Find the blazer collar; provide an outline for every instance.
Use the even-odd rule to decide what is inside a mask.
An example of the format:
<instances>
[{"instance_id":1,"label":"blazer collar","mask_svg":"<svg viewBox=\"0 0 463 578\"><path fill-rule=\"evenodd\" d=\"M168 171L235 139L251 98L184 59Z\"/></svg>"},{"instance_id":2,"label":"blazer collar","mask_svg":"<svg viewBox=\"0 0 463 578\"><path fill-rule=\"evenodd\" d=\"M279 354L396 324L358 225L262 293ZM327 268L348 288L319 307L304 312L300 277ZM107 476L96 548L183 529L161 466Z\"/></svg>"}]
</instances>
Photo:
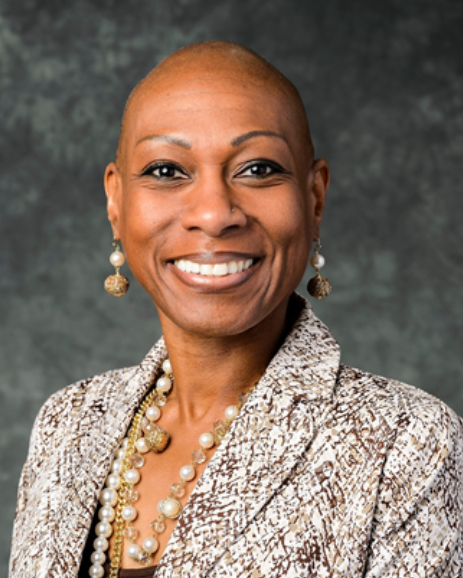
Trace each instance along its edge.
<instances>
[{"instance_id":1,"label":"blazer collar","mask_svg":"<svg viewBox=\"0 0 463 578\"><path fill-rule=\"evenodd\" d=\"M300 312L291 330L217 450L191 495L161 560L157 576L186 576L201 575L209 569L282 484L312 440L314 431L310 402L331 398L339 366L340 348L325 325L316 317L306 300L296 294L292 298L292 309ZM104 388L96 387L92 395L87 396L76 421L71 424L69 437L61 449L62 459L71 460L70 455L85 437L85 451L79 452L71 478L66 484L60 510L57 514L57 535L63 538L54 543L56 567L78 568L101 488L107 475L113 455L129 426L131 419L160 372L167 353L162 337L150 351L139 366L127 374L122 381L116 377L102 376L107 381ZM228 516L222 516L225 507Z\"/></svg>"}]
</instances>

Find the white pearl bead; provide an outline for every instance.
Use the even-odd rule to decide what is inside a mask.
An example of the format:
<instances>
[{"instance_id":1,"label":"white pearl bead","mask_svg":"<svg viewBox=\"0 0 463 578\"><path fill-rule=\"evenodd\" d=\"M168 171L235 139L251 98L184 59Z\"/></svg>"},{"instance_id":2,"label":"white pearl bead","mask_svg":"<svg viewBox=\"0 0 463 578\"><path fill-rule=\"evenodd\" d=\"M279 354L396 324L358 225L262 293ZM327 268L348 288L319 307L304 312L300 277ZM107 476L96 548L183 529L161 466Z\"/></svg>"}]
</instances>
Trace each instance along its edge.
<instances>
[{"instance_id":1,"label":"white pearl bead","mask_svg":"<svg viewBox=\"0 0 463 578\"><path fill-rule=\"evenodd\" d=\"M126 449L127 449L129 444L129 440L128 438L124 438L121 443L121 448L125 450Z\"/></svg>"},{"instance_id":2,"label":"white pearl bead","mask_svg":"<svg viewBox=\"0 0 463 578\"><path fill-rule=\"evenodd\" d=\"M143 431L145 434L149 434L155 431L156 431L157 426L156 426L152 423L148 421L148 423L143 426Z\"/></svg>"},{"instance_id":3,"label":"white pearl bead","mask_svg":"<svg viewBox=\"0 0 463 578\"><path fill-rule=\"evenodd\" d=\"M100 497L100 502L104 505L108 505L113 506L117 503L118 497L116 491L111 488L106 488L101 492Z\"/></svg>"},{"instance_id":4,"label":"white pearl bead","mask_svg":"<svg viewBox=\"0 0 463 578\"><path fill-rule=\"evenodd\" d=\"M110 258L109 257L110 262L114 267L118 267L122 266L125 262L125 257L123 253L119 251L113 251L115 252L111 253Z\"/></svg>"},{"instance_id":5,"label":"white pearl bead","mask_svg":"<svg viewBox=\"0 0 463 578\"><path fill-rule=\"evenodd\" d=\"M101 521L111 522L114 520L115 516L115 510L111 507L109 506L105 506L99 510L98 516Z\"/></svg>"},{"instance_id":6,"label":"white pearl bead","mask_svg":"<svg viewBox=\"0 0 463 578\"><path fill-rule=\"evenodd\" d=\"M150 448L145 438L143 437L142 437L137 440L135 445L139 453L146 453L150 451Z\"/></svg>"},{"instance_id":7,"label":"white pearl bead","mask_svg":"<svg viewBox=\"0 0 463 578\"><path fill-rule=\"evenodd\" d=\"M325 258L320 254L315 253L310 259L310 263L313 267L317 269L321 269L325 264Z\"/></svg>"},{"instance_id":8,"label":"white pearl bead","mask_svg":"<svg viewBox=\"0 0 463 578\"><path fill-rule=\"evenodd\" d=\"M111 467L111 471L116 474L120 473L122 469L123 465L123 464L122 460L118 459L117 459L115 460L114 460Z\"/></svg>"},{"instance_id":9,"label":"white pearl bead","mask_svg":"<svg viewBox=\"0 0 463 578\"><path fill-rule=\"evenodd\" d=\"M145 415L148 420L153 421L157 421L161 416L161 411L159 407L155 406L150 406L146 411Z\"/></svg>"},{"instance_id":10,"label":"white pearl bead","mask_svg":"<svg viewBox=\"0 0 463 578\"><path fill-rule=\"evenodd\" d=\"M225 409L225 415L226 419L231 420L232 420L238 415L239 411L238 407L234 406L230 406Z\"/></svg>"},{"instance_id":11,"label":"white pearl bead","mask_svg":"<svg viewBox=\"0 0 463 578\"><path fill-rule=\"evenodd\" d=\"M125 450L122 448L121 448L116 451L116 459L123 460L125 456Z\"/></svg>"},{"instance_id":12,"label":"white pearl bead","mask_svg":"<svg viewBox=\"0 0 463 578\"><path fill-rule=\"evenodd\" d=\"M159 378L156 383L156 389L161 392L166 393L170 391L172 387L172 383L169 377L165 376L164 376L160 378Z\"/></svg>"},{"instance_id":13,"label":"white pearl bead","mask_svg":"<svg viewBox=\"0 0 463 578\"><path fill-rule=\"evenodd\" d=\"M164 515L168 517L174 518L178 515L180 511L180 507L177 501L173 499L169 498L166 499L161 502L162 506L162 510L161 510Z\"/></svg>"},{"instance_id":14,"label":"white pearl bead","mask_svg":"<svg viewBox=\"0 0 463 578\"><path fill-rule=\"evenodd\" d=\"M131 544L127 549L127 553L130 558L132 559L136 559L140 556L141 552L141 549L139 545L135 544Z\"/></svg>"},{"instance_id":15,"label":"white pearl bead","mask_svg":"<svg viewBox=\"0 0 463 578\"><path fill-rule=\"evenodd\" d=\"M167 374L169 375L172 374L172 368L171 363L169 359L167 359L163 362L162 367L163 371Z\"/></svg>"},{"instance_id":16,"label":"white pearl bead","mask_svg":"<svg viewBox=\"0 0 463 578\"><path fill-rule=\"evenodd\" d=\"M121 515L124 520L128 521L132 521L137 517L137 513L136 509L132 506L125 506L122 510Z\"/></svg>"},{"instance_id":17,"label":"white pearl bead","mask_svg":"<svg viewBox=\"0 0 463 578\"><path fill-rule=\"evenodd\" d=\"M102 521L103 522L99 522L96 526L95 531L98 536L103 536L104 538L108 538L112 533L112 526L108 522Z\"/></svg>"},{"instance_id":18,"label":"white pearl bead","mask_svg":"<svg viewBox=\"0 0 463 578\"><path fill-rule=\"evenodd\" d=\"M194 467L190 465L184 465L180 470L180 476L183 480L187 481L191 481L195 476L196 473Z\"/></svg>"},{"instance_id":19,"label":"white pearl bead","mask_svg":"<svg viewBox=\"0 0 463 578\"><path fill-rule=\"evenodd\" d=\"M121 479L119 475L115 473L109 475L106 481L106 485L110 488L117 490L120 486L121 482Z\"/></svg>"},{"instance_id":20,"label":"white pearl bead","mask_svg":"<svg viewBox=\"0 0 463 578\"><path fill-rule=\"evenodd\" d=\"M99 551L94 551L91 556L91 560L93 564L100 565L104 564L105 560L106 560L106 556L103 552Z\"/></svg>"},{"instance_id":21,"label":"white pearl bead","mask_svg":"<svg viewBox=\"0 0 463 578\"><path fill-rule=\"evenodd\" d=\"M136 484L139 482L140 478L140 473L135 469L131 469L124 473L124 475L125 481L129 484Z\"/></svg>"},{"instance_id":22,"label":"white pearl bead","mask_svg":"<svg viewBox=\"0 0 463 578\"><path fill-rule=\"evenodd\" d=\"M153 537L149 537L144 540L143 544L143 548L148 554L152 554L158 550L159 546L159 544L157 540Z\"/></svg>"},{"instance_id":23,"label":"white pearl bead","mask_svg":"<svg viewBox=\"0 0 463 578\"><path fill-rule=\"evenodd\" d=\"M98 564L95 564L90 567L89 572L89 576L92 578L102 578L104 575L104 570L102 566Z\"/></svg>"},{"instance_id":24,"label":"white pearl bead","mask_svg":"<svg viewBox=\"0 0 463 578\"><path fill-rule=\"evenodd\" d=\"M199 443L201 447L208 449L214 446L214 438L212 434L208 432L200 435L199 439Z\"/></svg>"},{"instance_id":25,"label":"white pearl bead","mask_svg":"<svg viewBox=\"0 0 463 578\"><path fill-rule=\"evenodd\" d=\"M109 542L103 536L99 536L94 540L93 545L95 549L96 550L103 551L107 550L109 546Z\"/></svg>"}]
</instances>

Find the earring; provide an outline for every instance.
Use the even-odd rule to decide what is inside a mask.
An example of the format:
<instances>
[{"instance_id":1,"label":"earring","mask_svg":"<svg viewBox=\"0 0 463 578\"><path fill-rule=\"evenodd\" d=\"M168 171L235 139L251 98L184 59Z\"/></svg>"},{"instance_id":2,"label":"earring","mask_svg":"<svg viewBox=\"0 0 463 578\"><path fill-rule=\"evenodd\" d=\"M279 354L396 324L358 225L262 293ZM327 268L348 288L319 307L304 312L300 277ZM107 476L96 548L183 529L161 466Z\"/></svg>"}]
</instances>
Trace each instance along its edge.
<instances>
[{"instance_id":1,"label":"earring","mask_svg":"<svg viewBox=\"0 0 463 578\"><path fill-rule=\"evenodd\" d=\"M319 238L317 238L316 245L313 256L310 259L310 263L316 271L316 275L308 281L307 289L310 295L317 299L322 299L326 297L331 293L332 287L329 280L320 275L320 269L325 265L325 259L319 252L322 246Z\"/></svg>"},{"instance_id":2,"label":"earring","mask_svg":"<svg viewBox=\"0 0 463 578\"><path fill-rule=\"evenodd\" d=\"M111 264L115 267L115 274L108 276L104 283L104 288L108 293L117 297L123 296L127 293L130 284L128 278L120 274L120 268L125 262L125 256L120 250L118 239L115 238L112 244L114 248L114 252L111 253L109 260Z\"/></svg>"}]
</instances>

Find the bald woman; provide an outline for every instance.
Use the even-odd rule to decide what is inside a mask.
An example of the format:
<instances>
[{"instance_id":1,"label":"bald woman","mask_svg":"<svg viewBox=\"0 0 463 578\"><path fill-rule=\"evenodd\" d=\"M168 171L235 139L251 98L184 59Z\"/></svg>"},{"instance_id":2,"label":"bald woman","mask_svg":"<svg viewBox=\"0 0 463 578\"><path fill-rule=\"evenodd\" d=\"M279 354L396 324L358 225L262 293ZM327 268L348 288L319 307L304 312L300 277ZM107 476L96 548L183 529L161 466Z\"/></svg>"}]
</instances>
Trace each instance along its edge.
<instances>
[{"instance_id":1,"label":"bald woman","mask_svg":"<svg viewBox=\"0 0 463 578\"><path fill-rule=\"evenodd\" d=\"M113 370L69 386L53 395L43 406L33 428L29 453L21 475L9 578L48 578L237 577L241 578L346 577L463 577L462 528L463 422L441 401L411 386L348 367L341 362L339 345L302 296L295 293L315 242L311 263L317 270L309 289L316 298L326 296L331 288L318 271L323 264L318 242L330 170L325 160L315 158L304 107L296 88L276 69L250 50L223 41L185 47L162 62L133 90L124 113L116 159L104 172L108 214L116 244L110 260L117 269L105 287L116 296L127 291L127 281L120 271L126 259L134 275L154 301L164 334L137 367Z\"/></svg>"}]
</instances>

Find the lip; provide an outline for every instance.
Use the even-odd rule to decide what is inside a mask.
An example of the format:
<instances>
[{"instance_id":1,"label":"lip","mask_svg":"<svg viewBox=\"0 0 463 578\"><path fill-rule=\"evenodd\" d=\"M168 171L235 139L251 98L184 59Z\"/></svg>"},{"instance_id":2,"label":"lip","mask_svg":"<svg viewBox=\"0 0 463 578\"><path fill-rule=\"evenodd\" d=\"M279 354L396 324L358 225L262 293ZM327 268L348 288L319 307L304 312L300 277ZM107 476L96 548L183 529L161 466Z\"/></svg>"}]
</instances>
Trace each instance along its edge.
<instances>
[{"instance_id":1,"label":"lip","mask_svg":"<svg viewBox=\"0 0 463 578\"><path fill-rule=\"evenodd\" d=\"M254 275L259 268L262 260L249 254L239 253L227 253L227 258L224 258L225 253L214 255L214 260L210 257L199 260L199 255L186 255L178 258L195 261L199 263L209 263L213 264L242 259L249 258L257 259L253 265L244 271L229 274L222 277L207 276L194 273L188 273L181 270L177 267L171 261L167 262L167 269L171 273L184 284L193 289L199 292L222 292L236 288L245 283L248 279Z\"/></svg>"}]
</instances>

